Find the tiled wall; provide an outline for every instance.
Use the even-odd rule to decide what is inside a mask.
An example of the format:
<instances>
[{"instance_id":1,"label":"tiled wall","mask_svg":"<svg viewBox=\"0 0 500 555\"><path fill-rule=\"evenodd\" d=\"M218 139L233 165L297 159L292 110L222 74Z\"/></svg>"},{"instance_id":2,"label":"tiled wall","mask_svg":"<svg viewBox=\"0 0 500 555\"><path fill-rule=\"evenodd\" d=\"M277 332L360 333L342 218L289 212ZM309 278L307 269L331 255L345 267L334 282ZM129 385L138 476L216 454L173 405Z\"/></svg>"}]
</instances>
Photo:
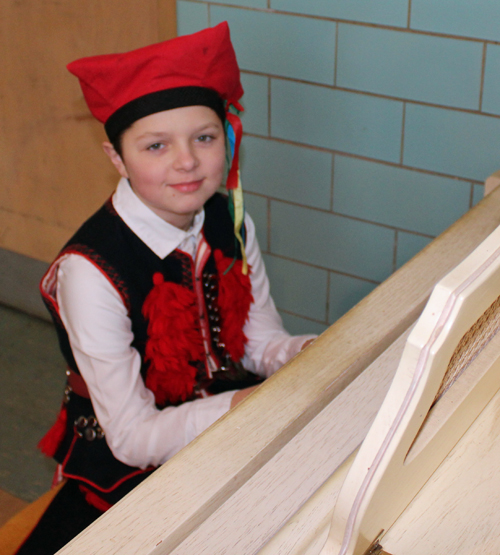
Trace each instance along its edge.
<instances>
[{"instance_id":1,"label":"tiled wall","mask_svg":"<svg viewBox=\"0 0 500 555\"><path fill-rule=\"evenodd\" d=\"M245 87L243 124L245 131L242 168L247 207L257 224L274 298L290 332L322 331L482 198L482 181L500 166L500 2L489 0L245 0L178 0L178 34L185 34L228 20Z\"/></svg>"}]
</instances>

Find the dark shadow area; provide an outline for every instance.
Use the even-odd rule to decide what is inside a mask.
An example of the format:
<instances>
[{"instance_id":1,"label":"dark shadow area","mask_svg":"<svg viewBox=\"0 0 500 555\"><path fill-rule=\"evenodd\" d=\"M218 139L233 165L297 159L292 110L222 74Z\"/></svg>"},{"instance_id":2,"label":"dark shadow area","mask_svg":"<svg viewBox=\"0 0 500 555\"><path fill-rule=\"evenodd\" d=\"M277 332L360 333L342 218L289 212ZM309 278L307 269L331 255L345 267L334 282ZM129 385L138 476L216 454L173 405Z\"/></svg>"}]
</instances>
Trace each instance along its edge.
<instances>
[{"instance_id":1,"label":"dark shadow area","mask_svg":"<svg viewBox=\"0 0 500 555\"><path fill-rule=\"evenodd\" d=\"M55 465L54 461L43 456L37 449L38 442L55 420L61 403L65 380L65 364L59 350L55 329L50 323L4 306L0 305L0 488L26 501L34 500L50 488Z\"/></svg>"}]
</instances>

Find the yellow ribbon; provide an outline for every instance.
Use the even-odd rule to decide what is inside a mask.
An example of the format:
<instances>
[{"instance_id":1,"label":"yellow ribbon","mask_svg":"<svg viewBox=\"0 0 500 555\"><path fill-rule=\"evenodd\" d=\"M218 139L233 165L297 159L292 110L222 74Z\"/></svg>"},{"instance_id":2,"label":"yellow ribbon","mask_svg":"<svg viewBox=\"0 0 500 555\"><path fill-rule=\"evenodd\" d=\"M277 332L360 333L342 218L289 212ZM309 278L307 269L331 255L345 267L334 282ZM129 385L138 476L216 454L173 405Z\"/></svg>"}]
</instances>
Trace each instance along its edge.
<instances>
[{"instance_id":1,"label":"yellow ribbon","mask_svg":"<svg viewBox=\"0 0 500 555\"><path fill-rule=\"evenodd\" d=\"M246 276L248 273L248 266L244 242L240 232L243 224L244 214L243 192L241 182L239 168L238 170L238 183L237 188L232 190L234 209L234 233L241 247L242 261L242 273Z\"/></svg>"}]
</instances>

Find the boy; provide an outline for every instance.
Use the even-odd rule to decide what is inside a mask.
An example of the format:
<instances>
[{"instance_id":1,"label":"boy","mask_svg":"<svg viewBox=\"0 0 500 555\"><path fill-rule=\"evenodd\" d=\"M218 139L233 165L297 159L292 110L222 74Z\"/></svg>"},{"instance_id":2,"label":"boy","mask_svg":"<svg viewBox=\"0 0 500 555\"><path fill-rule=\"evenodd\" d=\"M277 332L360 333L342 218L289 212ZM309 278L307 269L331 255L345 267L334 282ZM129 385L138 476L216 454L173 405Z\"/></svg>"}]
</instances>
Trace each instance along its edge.
<instances>
[{"instance_id":1,"label":"boy","mask_svg":"<svg viewBox=\"0 0 500 555\"><path fill-rule=\"evenodd\" d=\"M238 179L238 149L242 131L238 117L229 110L244 94L226 22L208 30L123 54L92 57L75 61L67 67L79 78L89 109L105 126L109 139L102 147L122 177L112 198L79 229L51 266L41 284L42 293L56 325L63 354L68 362L68 384L59 420L42 441L42 449L59 461L59 475L68 480L19 554L53 553L243 398L311 340L311 336L291 337L286 333L269 294L269 286L251 219L243 216ZM225 180L231 202L216 192Z\"/></svg>"}]
</instances>

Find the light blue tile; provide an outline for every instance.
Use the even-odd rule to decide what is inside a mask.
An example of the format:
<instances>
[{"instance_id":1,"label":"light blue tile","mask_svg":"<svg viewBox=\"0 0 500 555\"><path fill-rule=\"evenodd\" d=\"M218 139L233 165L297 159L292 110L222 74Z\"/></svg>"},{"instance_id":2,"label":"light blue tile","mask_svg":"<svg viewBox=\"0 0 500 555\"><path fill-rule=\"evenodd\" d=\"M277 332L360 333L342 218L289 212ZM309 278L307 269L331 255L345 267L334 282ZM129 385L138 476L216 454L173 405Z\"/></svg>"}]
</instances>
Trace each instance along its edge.
<instances>
[{"instance_id":1,"label":"light blue tile","mask_svg":"<svg viewBox=\"0 0 500 555\"><path fill-rule=\"evenodd\" d=\"M208 6L205 4L196 3L182 0L177 0L177 31L179 36L197 32L209 26L208 10Z\"/></svg>"},{"instance_id":2,"label":"light blue tile","mask_svg":"<svg viewBox=\"0 0 500 555\"><path fill-rule=\"evenodd\" d=\"M473 184L473 188L472 205L474 206L484 198L484 185Z\"/></svg>"},{"instance_id":3,"label":"light blue tile","mask_svg":"<svg viewBox=\"0 0 500 555\"><path fill-rule=\"evenodd\" d=\"M483 47L480 43L356 25L340 24L338 32L337 86L397 97L450 106L477 109L479 104Z\"/></svg>"},{"instance_id":4,"label":"light blue tile","mask_svg":"<svg viewBox=\"0 0 500 555\"><path fill-rule=\"evenodd\" d=\"M470 0L412 0L410 28L421 30L470 37L480 38L498 41L499 37L498 23L500 19L500 3L496 0L485 0L474 2Z\"/></svg>"},{"instance_id":5,"label":"light blue tile","mask_svg":"<svg viewBox=\"0 0 500 555\"><path fill-rule=\"evenodd\" d=\"M326 313L327 279L328 271L269 255L264 255L264 259L271 286L271 293L277 307L285 311L317 320L325 321Z\"/></svg>"},{"instance_id":6,"label":"light blue tile","mask_svg":"<svg viewBox=\"0 0 500 555\"><path fill-rule=\"evenodd\" d=\"M306 0L271 0L271 8L283 11L341 19L389 25L406 27L408 16L408 0L402 0Z\"/></svg>"},{"instance_id":7,"label":"light blue tile","mask_svg":"<svg viewBox=\"0 0 500 555\"><path fill-rule=\"evenodd\" d=\"M241 69L326 84L333 84L335 52L335 23L327 21L264 12L218 7L213 6L210 10L212 26L226 19L230 26L232 39Z\"/></svg>"},{"instance_id":8,"label":"light blue tile","mask_svg":"<svg viewBox=\"0 0 500 555\"><path fill-rule=\"evenodd\" d=\"M397 269L403 265L419 252L433 240L433 239L417 235L402 232L398 232L396 258L396 263Z\"/></svg>"},{"instance_id":9,"label":"light blue tile","mask_svg":"<svg viewBox=\"0 0 500 555\"><path fill-rule=\"evenodd\" d=\"M398 163L400 156L403 106L401 102L321 87L275 79L271 80L271 136L301 143Z\"/></svg>"},{"instance_id":10,"label":"light blue tile","mask_svg":"<svg viewBox=\"0 0 500 555\"><path fill-rule=\"evenodd\" d=\"M332 155L328 153L269 140L246 136L243 140L243 149L242 176L246 190L289 201L309 206L321 208L328 210L330 206L332 166Z\"/></svg>"},{"instance_id":11,"label":"light blue tile","mask_svg":"<svg viewBox=\"0 0 500 555\"><path fill-rule=\"evenodd\" d=\"M241 81L245 92L241 102L245 110L241 115L241 119L244 132L257 134L267 136L269 127L269 78L253 74L241 73Z\"/></svg>"},{"instance_id":12,"label":"light blue tile","mask_svg":"<svg viewBox=\"0 0 500 555\"><path fill-rule=\"evenodd\" d=\"M488 44L487 48L485 70L483 94L482 111L495 114L500 115L500 45L496 45Z\"/></svg>"},{"instance_id":13,"label":"light blue tile","mask_svg":"<svg viewBox=\"0 0 500 555\"><path fill-rule=\"evenodd\" d=\"M255 8L267 8L267 0L224 0L224 4L228 4L230 5L246 7ZM221 3L216 0L208 0L208 4ZM212 25L214 24L212 21Z\"/></svg>"},{"instance_id":14,"label":"light blue tile","mask_svg":"<svg viewBox=\"0 0 500 555\"><path fill-rule=\"evenodd\" d=\"M336 156L334 163L334 184L333 211L339 213L403 229L430 235L437 235L448 227L469 209L470 199L470 182L457 180L348 157Z\"/></svg>"},{"instance_id":15,"label":"light blue tile","mask_svg":"<svg viewBox=\"0 0 500 555\"><path fill-rule=\"evenodd\" d=\"M493 117L425 106L409 104L406 110L404 153L403 161L404 165L435 171L477 181L482 181L498 169L500 161L500 119Z\"/></svg>"},{"instance_id":16,"label":"light blue tile","mask_svg":"<svg viewBox=\"0 0 500 555\"><path fill-rule=\"evenodd\" d=\"M324 324L306 319L295 315L286 313L283 311L279 311L285 328L290 334L295 335L315 334L319 335L325 331L328 326Z\"/></svg>"},{"instance_id":17,"label":"light blue tile","mask_svg":"<svg viewBox=\"0 0 500 555\"><path fill-rule=\"evenodd\" d=\"M246 210L251 217L256 227L256 233L259 245L262 251L267 251L268 243L268 202L266 198L245 192L244 201ZM245 186L243 182L243 187L245 190Z\"/></svg>"},{"instance_id":18,"label":"light blue tile","mask_svg":"<svg viewBox=\"0 0 500 555\"><path fill-rule=\"evenodd\" d=\"M329 313L329 322L333 323L347 312L373 290L377 287L377 284L331 272L330 277L330 290Z\"/></svg>"},{"instance_id":19,"label":"light blue tile","mask_svg":"<svg viewBox=\"0 0 500 555\"><path fill-rule=\"evenodd\" d=\"M271 201L271 252L275 254L376 281L381 281L391 274L395 232L386 228L315 210L291 205L277 201Z\"/></svg>"}]
</instances>

